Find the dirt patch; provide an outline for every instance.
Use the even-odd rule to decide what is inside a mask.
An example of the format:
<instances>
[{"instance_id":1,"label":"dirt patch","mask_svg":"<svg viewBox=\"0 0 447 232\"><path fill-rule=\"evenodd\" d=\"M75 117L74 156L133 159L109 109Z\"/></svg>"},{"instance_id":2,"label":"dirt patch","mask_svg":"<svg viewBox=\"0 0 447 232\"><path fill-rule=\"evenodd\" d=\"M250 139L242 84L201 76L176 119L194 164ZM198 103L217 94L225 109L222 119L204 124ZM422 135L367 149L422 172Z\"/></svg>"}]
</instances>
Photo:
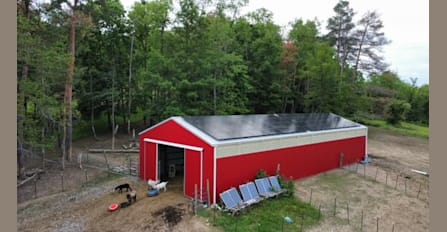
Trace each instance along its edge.
<instances>
[{"instance_id":1,"label":"dirt patch","mask_svg":"<svg viewBox=\"0 0 447 232\"><path fill-rule=\"evenodd\" d=\"M167 223L170 228L174 227L176 225L182 220L184 213L185 210L181 208L171 206L167 206L167 207L161 209L151 214L155 217L160 217ZM184 204L181 204L177 205L181 207Z\"/></svg>"}]
</instances>

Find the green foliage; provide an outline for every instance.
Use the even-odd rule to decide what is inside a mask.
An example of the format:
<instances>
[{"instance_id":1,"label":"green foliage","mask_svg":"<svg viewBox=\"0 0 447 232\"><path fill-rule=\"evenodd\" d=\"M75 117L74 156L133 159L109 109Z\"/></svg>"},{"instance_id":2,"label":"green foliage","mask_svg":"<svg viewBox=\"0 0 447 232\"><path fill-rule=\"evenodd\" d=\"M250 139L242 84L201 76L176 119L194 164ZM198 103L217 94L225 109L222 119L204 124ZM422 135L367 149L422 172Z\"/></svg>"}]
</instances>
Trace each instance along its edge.
<instances>
[{"instance_id":1,"label":"green foliage","mask_svg":"<svg viewBox=\"0 0 447 232\"><path fill-rule=\"evenodd\" d=\"M402 122L398 125L394 125L390 124L383 120L374 119L356 118L354 120L365 125L382 128L395 132L402 135L408 136L412 136L424 138L429 138L429 127L422 125L418 125L406 122Z\"/></svg>"},{"instance_id":2,"label":"green foliage","mask_svg":"<svg viewBox=\"0 0 447 232\"><path fill-rule=\"evenodd\" d=\"M260 205L251 207L248 211L240 213L241 215L232 216L227 213L219 212L211 212L203 213L200 215L206 217L216 225L226 231L238 231L301 231L301 216L304 216L304 228L309 227L318 223L320 219L318 210L309 204L293 197L284 197L280 198L264 200ZM290 217L294 221L289 224L283 220L286 216Z\"/></svg>"},{"instance_id":3,"label":"green foliage","mask_svg":"<svg viewBox=\"0 0 447 232\"><path fill-rule=\"evenodd\" d=\"M372 75L367 84L367 90L369 98L370 109L370 113L380 115L384 118L388 118L392 121L399 120L397 121L403 120L402 116L397 115L398 118L393 119L391 109L385 109L392 104L397 104L393 101L404 101L411 105L410 109L404 108L408 111L403 116L407 116L404 119L414 122L428 125L429 120L429 86L425 85L417 88L414 83L410 84L403 81L393 72L384 72L379 75ZM394 108L399 108L399 106L395 106Z\"/></svg>"},{"instance_id":4,"label":"green foliage","mask_svg":"<svg viewBox=\"0 0 447 232\"><path fill-rule=\"evenodd\" d=\"M391 124L395 125L399 124L400 121L405 120L407 114L411 108L410 104L404 101L398 100L393 100L393 101L389 103L386 107L386 121Z\"/></svg>"},{"instance_id":5,"label":"green foliage","mask_svg":"<svg viewBox=\"0 0 447 232\"><path fill-rule=\"evenodd\" d=\"M255 179L258 179L268 177L267 172L265 170L261 169L256 173Z\"/></svg>"},{"instance_id":6,"label":"green foliage","mask_svg":"<svg viewBox=\"0 0 447 232\"><path fill-rule=\"evenodd\" d=\"M296 189L295 182L292 178L288 180L286 180L283 176L279 176L279 178L278 178L281 188L285 189L286 191L286 192L282 194L287 197L294 197L295 195Z\"/></svg>"}]
</instances>

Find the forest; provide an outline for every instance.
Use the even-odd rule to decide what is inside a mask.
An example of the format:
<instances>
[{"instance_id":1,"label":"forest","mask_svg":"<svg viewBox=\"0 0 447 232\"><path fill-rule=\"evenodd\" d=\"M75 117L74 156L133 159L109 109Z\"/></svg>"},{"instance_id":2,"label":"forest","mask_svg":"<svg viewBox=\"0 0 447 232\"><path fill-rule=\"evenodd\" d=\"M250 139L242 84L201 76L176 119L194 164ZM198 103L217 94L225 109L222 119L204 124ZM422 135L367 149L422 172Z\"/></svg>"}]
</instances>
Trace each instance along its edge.
<instances>
[{"instance_id":1,"label":"forest","mask_svg":"<svg viewBox=\"0 0 447 232\"><path fill-rule=\"evenodd\" d=\"M71 148L73 140L85 134L96 137L102 125L110 133L117 130L130 134L135 121L142 121L147 127L174 115L211 115L330 112L352 119L379 119L395 125L403 121L427 126L429 122L429 85L416 86L417 77L412 77L410 83L403 81L396 72L390 71L381 51L390 41L383 32L384 25L377 11L366 12L358 21L353 20L355 9L350 8L349 1L340 0L335 6L325 6L333 9L333 14L323 26L318 20L304 21L296 14L296 20L289 23L290 30L286 32L273 22L273 13L263 7L247 14L240 13L249 0L140 0L127 13L120 0L17 0L17 155L18 169L22 170L24 153L55 153L62 158L62 164L73 159Z\"/></svg>"}]
</instances>

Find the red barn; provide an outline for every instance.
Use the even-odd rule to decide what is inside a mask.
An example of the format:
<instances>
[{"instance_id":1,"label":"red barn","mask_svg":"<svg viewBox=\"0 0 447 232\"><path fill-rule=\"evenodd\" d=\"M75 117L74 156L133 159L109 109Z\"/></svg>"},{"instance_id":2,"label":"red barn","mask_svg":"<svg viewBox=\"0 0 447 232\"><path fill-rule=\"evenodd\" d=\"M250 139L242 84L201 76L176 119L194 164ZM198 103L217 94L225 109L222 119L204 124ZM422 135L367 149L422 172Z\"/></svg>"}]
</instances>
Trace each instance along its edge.
<instances>
[{"instance_id":1,"label":"red barn","mask_svg":"<svg viewBox=\"0 0 447 232\"><path fill-rule=\"evenodd\" d=\"M166 180L173 169L179 175L183 174L183 188L185 196L194 197L194 189L196 184L200 194L207 190L207 180L210 185L211 202L216 203L218 194L231 187L253 180L260 169L265 170L268 175L274 175L279 167L280 174L286 177L301 178L338 168L342 159L344 165L356 162L367 157L367 127L343 118L337 115L324 113L325 114L268 114L217 116L196 116L172 117L140 133L140 178L145 180L152 179ZM203 199L207 194L198 196Z\"/></svg>"}]
</instances>

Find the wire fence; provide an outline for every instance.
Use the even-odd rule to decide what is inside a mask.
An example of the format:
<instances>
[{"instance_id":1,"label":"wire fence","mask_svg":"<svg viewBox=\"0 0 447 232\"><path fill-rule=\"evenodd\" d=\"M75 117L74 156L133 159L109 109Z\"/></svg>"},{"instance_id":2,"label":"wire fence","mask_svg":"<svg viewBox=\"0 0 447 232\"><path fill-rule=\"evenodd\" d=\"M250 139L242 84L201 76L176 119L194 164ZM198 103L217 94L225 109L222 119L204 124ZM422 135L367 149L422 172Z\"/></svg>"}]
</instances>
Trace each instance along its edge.
<instances>
[{"instance_id":1,"label":"wire fence","mask_svg":"<svg viewBox=\"0 0 447 232\"><path fill-rule=\"evenodd\" d=\"M354 203L355 201L345 196L341 199L336 197L332 198L330 201L318 202L315 197L316 193L314 189L310 188L310 190L305 192L300 198L301 198L318 209L321 216L329 219L338 226L349 226L354 231L408 231L408 225L394 222L390 222L389 218L376 217L374 213L370 213L371 209ZM408 197L418 199L428 205L428 198L429 184L421 181L408 178L406 174L385 171L378 167L361 164L355 164L343 167L344 170L360 176L366 179L385 185L386 188L393 189L405 194Z\"/></svg>"},{"instance_id":2,"label":"wire fence","mask_svg":"<svg viewBox=\"0 0 447 232\"><path fill-rule=\"evenodd\" d=\"M63 192L77 188L81 188L93 185L101 179L110 178L109 174L139 176L139 158L138 154L132 153L90 153L86 152L78 155L76 159L71 162L65 162L65 170L62 170L62 166L60 158L55 159L50 157L44 157L37 152L31 155L26 155L27 170L25 174L25 179L18 180L18 202L21 202L48 195Z\"/></svg>"},{"instance_id":3,"label":"wire fence","mask_svg":"<svg viewBox=\"0 0 447 232\"><path fill-rule=\"evenodd\" d=\"M404 224L399 219L395 221L391 218L387 218L380 213L375 212L368 206L352 197L343 196L330 198L329 200L321 201L316 190L311 188L303 194L297 191L296 195L317 209L319 214L305 214L293 213L284 217L280 217L276 220L262 221L257 222L251 225L251 228L257 228L256 231L265 231L266 224L275 231L302 231L311 230L312 226L308 226L319 220L328 220L332 228L345 229L349 231L393 231L408 231L408 225ZM428 195L429 187L428 183L418 178L410 178L403 172L398 172L386 171L378 167L364 164L354 164L341 168L344 170L368 180L384 185L385 188L403 193L410 198L416 199L428 205ZM226 228L226 231L242 231L239 221L241 217L235 216L231 228ZM211 213L209 219L211 224L216 225L216 218L219 213L214 208L207 212ZM194 203L198 202L193 200L193 214L200 214L205 209ZM250 212L250 206L246 211Z\"/></svg>"},{"instance_id":4,"label":"wire fence","mask_svg":"<svg viewBox=\"0 0 447 232\"><path fill-rule=\"evenodd\" d=\"M372 166L367 164L356 163L351 165L345 166L342 168L352 173L356 173L366 179L372 180L376 182L384 184L388 187L404 193L408 196L417 198L423 201L428 204L429 198L429 184L427 180L423 180L414 178L404 172L400 172L388 171L382 169L376 166Z\"/></svg>"}]
</instances>

